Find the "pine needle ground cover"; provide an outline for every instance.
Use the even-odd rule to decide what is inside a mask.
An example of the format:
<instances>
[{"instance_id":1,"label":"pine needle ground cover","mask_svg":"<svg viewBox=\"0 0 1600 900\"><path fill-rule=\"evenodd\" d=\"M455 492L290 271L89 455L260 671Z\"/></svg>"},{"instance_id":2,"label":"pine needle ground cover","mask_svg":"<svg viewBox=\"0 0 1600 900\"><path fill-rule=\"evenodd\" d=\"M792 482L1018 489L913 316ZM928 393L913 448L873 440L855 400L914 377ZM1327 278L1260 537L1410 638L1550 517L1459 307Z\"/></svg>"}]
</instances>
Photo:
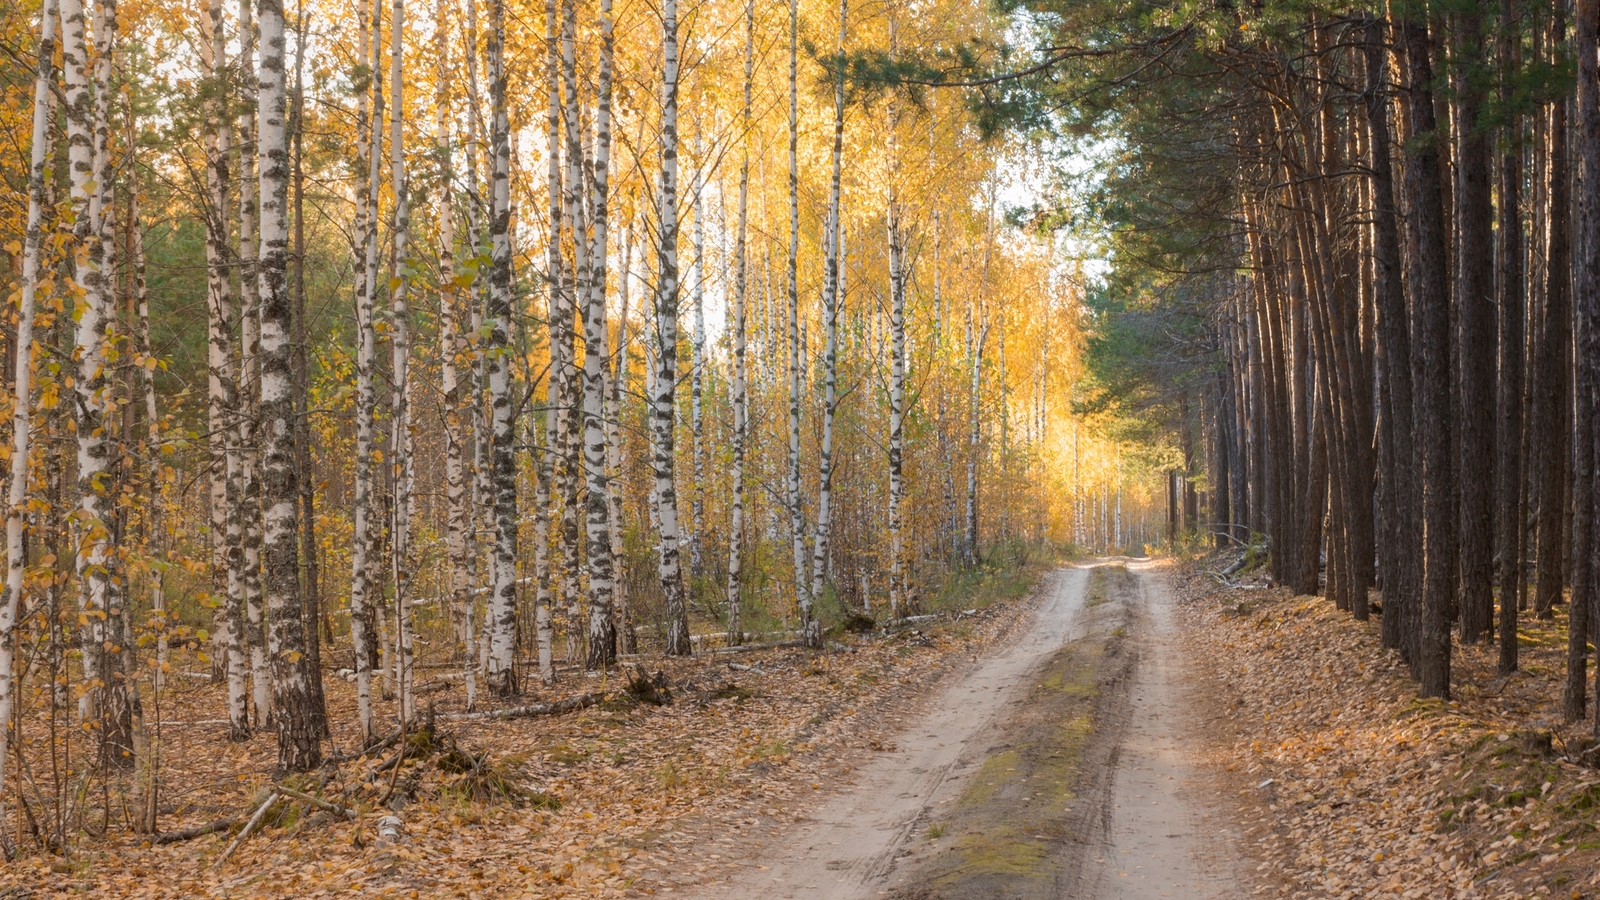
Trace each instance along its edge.
<instances>
[{"instance_id":1,"label":"pine needle ground cover","mask_svg":"<svg viewBox=\"0 0 1600 900\"><path fill-rule=\"evenodd\" d=\"M1421 700L1396 654L1380 651L1380 618L1358 623L1326 600L1259 585L1225 589L1193 570L1183 589L1187 654L1212 661L1204 713L1216 739L1210 750L1216 771L1234 782L1258 880L1255 895L1303 898L1586 898L1600 895L1600 775L1585 724L1561 724L1561 686L1565 648L1565 606L1553 620L1523 622L1521 671L1504 680L1496 676L1496 650L1491 646L1457 647L1455 700Z\"/></svg>"}]
</instances>

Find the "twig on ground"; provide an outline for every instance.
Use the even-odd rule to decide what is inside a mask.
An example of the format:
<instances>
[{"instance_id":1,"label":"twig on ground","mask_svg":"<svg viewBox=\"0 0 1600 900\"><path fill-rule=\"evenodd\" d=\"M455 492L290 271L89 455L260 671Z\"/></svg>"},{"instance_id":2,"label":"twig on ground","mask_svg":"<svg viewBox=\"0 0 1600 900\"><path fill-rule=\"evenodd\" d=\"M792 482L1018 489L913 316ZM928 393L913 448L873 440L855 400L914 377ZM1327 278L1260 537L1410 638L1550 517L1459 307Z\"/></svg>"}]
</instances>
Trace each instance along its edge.
<instances>
[{"instance_id":1,"label":"twig on ground","mask_svg":"<svg viewBox=\"0 0 1600 900\"><path fill-rule=\"evenodd\" d=\"M215 869L221 867L243 841L249 837L266 813L279 797L279 792L275 789L268 794L265 801L260 805L241 831L213 864L211 868Z\"/></svg>"}]
</instances>

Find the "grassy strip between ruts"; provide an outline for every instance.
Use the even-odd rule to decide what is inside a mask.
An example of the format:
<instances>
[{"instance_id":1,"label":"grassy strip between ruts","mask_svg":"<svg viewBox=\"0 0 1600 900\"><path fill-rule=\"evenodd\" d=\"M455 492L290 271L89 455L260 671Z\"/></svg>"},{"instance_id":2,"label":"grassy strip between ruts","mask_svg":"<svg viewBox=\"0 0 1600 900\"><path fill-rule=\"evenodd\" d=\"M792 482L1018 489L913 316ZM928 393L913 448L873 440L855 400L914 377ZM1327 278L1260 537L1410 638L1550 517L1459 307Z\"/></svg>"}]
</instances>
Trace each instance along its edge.
<instances>
[{"instance_id":1,"label":"grassy strip between ruts","mask_svg":"<svg viewBox=\"0 0 1600 900\"><path fill-rule=\"evenodd\" d=\"M1088 841L1101 791L1085 788L1083 781L1101 769L1095 750L1107 741L1102 724L1118 718L1136 654L1125 638L1130 609L1124 599L1132 580L1098 568L1091 577L1090 597L1097 585L1104 596L1090 615L1087 633L1053 654L1039 671L1027 696L1007 723L1008 739L984 761L959 800L929 826L926 835L934 850L909 870L905 886L894 889L894 898L1006 897L1021 900L1057 897L1072 876L1070 848Z\"/></svg>"}]
</instances>

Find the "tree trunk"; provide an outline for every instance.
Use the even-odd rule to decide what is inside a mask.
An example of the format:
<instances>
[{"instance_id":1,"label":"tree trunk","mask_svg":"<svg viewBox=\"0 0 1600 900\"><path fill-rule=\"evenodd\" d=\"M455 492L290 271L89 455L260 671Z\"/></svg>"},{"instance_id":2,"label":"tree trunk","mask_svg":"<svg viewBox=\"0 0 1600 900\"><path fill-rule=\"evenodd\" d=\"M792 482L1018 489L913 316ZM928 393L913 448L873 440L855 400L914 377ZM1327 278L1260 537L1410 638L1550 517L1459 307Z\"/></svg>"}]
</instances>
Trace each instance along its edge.
<instances>
[{"instance_id":1,"label":"tree trunk","mask_svg":"<svg viewBox=\"0 0 1600 900\"><path fill-rule=\"evenodd\" d=\"M1501 528L1497 534L1500 564L1499 675L1506 676L1518 668L1518 612L1524 602L1526 579L1522 561L1525 555L1526 517L1523 441L1525 400L1525 321L1524 238L1522 218L1522 117L1510 113L1499 168L1499 240L1497 245L1499 338L1499 411L1496 444L1497 510ZM1497 51L1500 71L1499 99L1509 110L1515 91L1513 74L1519 63L1521 39L1517 25L1518 12L1514 0L1503 0Z\"/></svg>"},{"instance_id":2,"label":"tree trunk","mask_svg":"<svg viewBox=\"0 0 1600 900\"><path fill-rule=\"evenodd\" d=\"M664 0L662 10L663 32L663 78L661 135L661 165L659 179L660 239L655 307L658 352L652 423L652 453L659 519L658 570L664 599L667 633L666 654L680 657L691 653L684 586L679 555L680 531L675 481L675 440L679 281L678 254L679 215L678 178L678 0Z\"/></svg>"},{"instance_id":3,"label":"tree trunk","mask_svg":"<svg viewBox=\"0 0 1600 900\"><path fill-rule=\"evenodd\" d=\"M468 711L476 705L476 671L473 602L474 513L469 488L465 449L469 436L464 416L472 414L468 403L477 400L467 391L460 371L469 351L467 342L460 337L461 319L457 291L461 285L455 262L455 209L453 143L450 114L448 3L439 0L436 8L435 47L439 69L435 95L436 152L440 167L437 195L437 216L439 227L441 389L445 416L445 470L448 516L446 544L450 568L450 613L454 634L462 655L462 673ZM476 53L475 42L469 45L468 53Z\"/></svg>"},{"instance_id":4,"label":"tree trunk","mask_svg":"<svg viewBox=\"0 0 1600 900\"><path fill-rule=\"evenodd\" d=\"M233 429L230 419L238 405L234 375L232 337L233 299L228 275L230 222L229 197L231 126L222 111L226 91L226 40L221 0L211 0L208 6L209 39L200 43L206 76L212 83L205 102L207 164L206 257L208 280L208 425L210 532L212 556L211 593L217 613L214 619L214 671L226 677L231 739L240 742L249 736L248 698L243 667L244 618L239 596L234 592L228 536L230 522L239 503L236 484L229 476ZM74 7L81 21L81 0L68 0L62 7L64 29L68 6Z\"/></svg>"},{"instance_id":5,"label":"tree trunk","mask_svg":"<svg viewBox=\"0 0 1600 900\"><path fill-rule=\"evenodd\" d=\"M411 583L411 527L414 468L411 456L410 343L410 318L407 295L410 284L409 239L409 181L404 158L403 38L404 34L404 0L393 0L390 28L390 126L391 184L394 196L392 228L393 251L399 270L390 283L391 402L390 407L390 462L394 489L391 531L391 560L396 622L396 681L401 717L408 722L415 719L413 637Z\"/></svg>"},{"instance_id":6,"label":"tree trunk","mask_svg":"<svg viewBox=\"0 0 1600 900\"><path fill-rule=\"evenodd\" d=\"M1541 618L1553 618L1553 606L1562 599L1564 580L1563 558L1566 548L1566 498L1570 401L1567 376L1571 365L1571 259L1569 171L1566 99L1558 98L1550 106L1548 182L1548 222L1540 388L1534 408L1532 431L1542 457L1539 509L1538 577L1534 611ZM1565 10L1558 4L1552 8L1552 56L1560 56L1559 45L1565 40Z\"/></svg>"},{"instance_id":7,"label":"tree trunk","mask_svg":"<svg viewBox=\"0 0 1600 900\"><path fill-rule=\"evenodd\" d=\"M281 0L259 0L261 47L258 102L261 211L259 269L261 305L261 383L263 543L264 590L272 633L274 721L278 732L278 768L288 772L309 771L321 763L319 736L311 684L321 673L311 669L307 655L298 562L298 478L291 347L292 304L287 287L288 228L287 223L287 188L289 176L285 84L285 24Z\"/></svg>"},{"instance_id":8,"label":"tree trunk","mask_svg":"<svg viewBox=\"0 0 1600 900\"><path fill-rule=\"evenodd\" d=\"M1461 545L1460 635L1463 643L1474 643L1493 629L1493 601L1494 497L1486 486L1494 484L1495 434L1495 330L1491 176L1491 132L1483 120L1485 94L1479 74L1468 72L1459 76L1459 121L1454 124L1458 143L1456 220L1459 244L1457 256L1459 294L1456 301L1460 341L1458 360L1460 407L1459 447L1460 485L1474 487L1460 491ZM1482 13L1477 6L1465 7L1458 20L1461 60L1479 60L1484 54Z\"/></svg>"},{"instance_id":9,"label":"tree trunk","mask_svg":"<svg viewBox=\"0 0 1600 900\"><path fill-rule=\"evenodd\" d=\"M515 425L510 382L510 335L512 308L510 225L510 130L506 98L505 33L505 0L491 0L487 48L492 117L490 132L491 149L490 220L491 259L488 307L487 375L492 408L491 451L492 490L495 519L490 609L490 651L485 679L490 689L499 696L513 696L520 690L515 665L516 610L517 492L513 442Z\"/></svg>"},{"instance_id":10,"label":"tree trunk","mask_svg":"<svg viewBox=\"0 0 1600 900\"><path fill-rule=\"evenodd\" d=\"M842 264L841 175L844 123L844 68L848 2L839 0L838 70L835 85L835 116L833 136L829 210L824 266L823 323L825 333L823 401L823 418L819 456L819 486L817 520L814 527L810 595L813 602L823 594L833 525L834 423L837 405L838 359L838 319L842 304ZM821 622L814 616L803 621L802 639L809 647L822 648Z\"/></svg>"},{"instance_id":11,"label":"tree trunk","mask_svg":"<svg viewBox=\"0 0 1600 900\"><path fill-rule=\"evenodd\" d=\"M1600 24L1600 1L1577 0L1575 7L1576 28L1573 51L1577 61L1577 134L1580 163L1580 222L1577 282L1578 329L1575 451L1574 455L1573 590L1568 630L1567 682L1564 694L1564 712L1569 723L1581 720L1586 713L1588 648L1595 601L1595 520L1594 486L1597 355L1600 351L1600 206L1600 67L1597 28Z\"/></svg>"},{"instance_id":12,"label":"tree trunk","mask_svg":"<svg viewBox=\"0 0 1600 900\"><path fill-rule=\"evenodd\" d=\"M83 9L77 0L60 3L72 197L78 246L74 278L83 293L76 307L75 367L77 470L76 565L80 586L82 665L86 689L79 700L80 721L98 727L102 761L121 768L133 764L132 711L122 656L107 649L124 645L122 606L126 601L114 508L110 501L112 459L107 417L115 409L108 385L107 342L115 337L115 318L109 295L115 266L112 212L108 200L113 172L107 144L112 64L118 15L114 2L101 3L96 8L94 85L89 83Z\"/></svg>"},{"instance_id":13,"label":"tree trunk","mask_svg":"<svg viewBox=\"0 0 1600 900\"><path fill-rule=\"evenodd\" d=\"M366 3L358 3L358 57L370 65L366 73L357 80L357 141L358 177L365 177L365 190L357 190L356 231L358 242L356 250L356 443L352 513L351 628L357 684L357 713L362 743L367 746L376 736L371 691L371 665L373 630L372 561L372 490L373 434L376 403L373 369L376 358L375 310L377 277L377 224L380 159L377 119L381 117L381 87L375 75L380 32L378 16L369 17ZM369 91L379 99L378 108L370 119L368 109ZM373 11L381 9L374 0Z\"/></svg>"},{"instance_id":14,"label":"tree trunk","mask_svg":"<svg viewBox=\"0 0 1600 900\"><path fill-rule=\"evenodd\" d=\"M46 189L47 164L53 154L49 117L54 79L55 26L58 14L55 0L43 0L40 13L40 39L37 45L28 184L28 202L17 317L13 386L12 435L6 523L7 568L4 594L0 601L0 796L3 792L16 683L15 670L15 634L27 560L24 535L32 419L30 383L33 365L33 334L36 292L38 288L44 212L49 200ZM747 74L746 107L748 117L748 78Z\"/></svg>"},{"instance_id":15,"label":"tree trunk","mask_svg":"<svg viewBox=\"0 0 1600 900\"><path fill-rule=\"evenodd\" d=\"M745 536L745 482L744 472L748 423L748 395L746 365L746 315L748 287L748 261L747 228L750 161L748 143L742 149L738 202L736 242L733 324L733 366L732 401L733 411L731 484L732 489L729 536L729 557L726 592L727 606L727 640L730 647L743 643L741 613L742 553ZM740 122L745 133L750 130L754 69L754 36L755 0L746 0L745 19L744 76Z\"/></svg>"},{"instance_id":16,"label":"tree trunk","mask_svg":"<svg viewBox=\"0 0 1600 900\"><path fill-rule=\"evenodd\" d=\"M1437 129L1430 85L1433 78L1430 56L1431 39L1426 25L1408 20L1400 23L1411 75L1411 145L1406 166L1410 212L1413 269L1409 281L1420 320L1418 343L1422 358L1422 395L1433 398L1448 398L1451 378L1449 289ZM1450 611L1456 591L1456 525L1459 512L1456 502L1452 455L1452 418L1448 403L1428 402L1418 407L1421 442L1425 559L1418 669L1422 696L1448 698L1450 690Z\"/></svg>"},{"instance_id":17,"label":"tree trunk","mask_svg":"<svg viewBox=\"0 0 1600 900\"><path fill-rule=\"evenodd\" d=\"M798 261L800 245L798 170L798 54L798 0L789 0L789 107L788 130L789 244L787 260L788 344L788 444L786 496L789 514L792 557L797 611L802 632L809 631L814 602L806 576L804 520L801 489L801 399L802 359L798 301Z\"/></svg>"},{"instance_id":18,"label":"tree trunk","mask_svg":"<svg viewBox=\"0 0 1600 900\"><path fill-rule=\"evenodd\" d=\"M591 233L589 287L584 321L585 357L583 374L584 458L586 477L586 532L589 582L588 669L602 668L614 660L617 650L617 632L613 617L614 573L610 524L612 488L609 475L606 418L606 373L609 363L606 299L608 276L608 184L611 132L611 98L614 45L611 0L601 0L601 55L597 97L596 134L590 202ZM584 236L576 233L575 240L581 242Z\"/></svg>"},{"instance_id":19,"label":"tree trunk","mask_svg":"<svg viewBox=\"0 0 1600 900\"><path fill-rule=\"evenodd\" d=\"M239 574L245 613L246 643L249 649L254 727L264 728L270 720L271 679L262 600L261 562L262 530L258 405L259 386L260 298L256 283L258 247L257 151L254 71L255 67L256 35L252 15L252 0L239 0L240 49L239 68L244 75L239 97L244 110L239 123L240 194L239 213L239 260L241 294L238 405L236 414L239 452Z\"/></svg>"}]
</instances>

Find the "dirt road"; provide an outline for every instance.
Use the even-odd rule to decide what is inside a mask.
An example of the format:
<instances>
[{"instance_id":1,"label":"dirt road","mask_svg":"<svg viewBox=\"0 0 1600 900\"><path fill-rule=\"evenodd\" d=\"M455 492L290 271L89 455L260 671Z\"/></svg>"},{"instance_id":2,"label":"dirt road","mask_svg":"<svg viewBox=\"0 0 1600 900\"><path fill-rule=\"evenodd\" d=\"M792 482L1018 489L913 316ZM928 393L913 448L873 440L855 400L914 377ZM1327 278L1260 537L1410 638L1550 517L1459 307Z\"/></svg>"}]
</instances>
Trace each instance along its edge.
<instances>
[{"instance_id":1,"label":"dirt road","mask_svg":"<svg viewBox=\"0 0 1600 900\"><path fill-rule=\"evenodd\" d=\"M979 896L1128 898L1233 898L1230 831L1208 805L1188 759L1180 663L1165 649L1172 619L1166 587L1144 562L1123 560L1061 569L1051 576L1031 621L945 686L894 742L897 751L874 757L850 783L820 801L805 820L761 842L730 882L699 889L704 898L828 898Z\"/></svg>"}]
</instances>

